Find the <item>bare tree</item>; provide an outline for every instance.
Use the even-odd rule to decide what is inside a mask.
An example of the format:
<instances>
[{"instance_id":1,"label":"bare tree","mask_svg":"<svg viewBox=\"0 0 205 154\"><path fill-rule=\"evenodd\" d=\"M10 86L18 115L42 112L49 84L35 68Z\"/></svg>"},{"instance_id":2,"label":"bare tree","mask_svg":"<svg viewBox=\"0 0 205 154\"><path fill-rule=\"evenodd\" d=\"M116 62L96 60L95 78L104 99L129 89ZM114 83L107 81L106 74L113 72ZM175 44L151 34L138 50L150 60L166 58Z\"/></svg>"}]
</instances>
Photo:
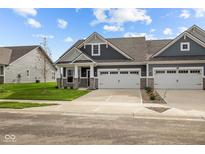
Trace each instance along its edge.
<instances>
[{"instance_id":1,"label":"bare tree","mask_svg":"<svg viewBox=\"0 0 205 154\"><path fill-rule=\"evenodd\" d=\"M51 57L52 55L52 53L49 47L48 46L48 38L45 36L41 38L44 40L39 44L43 47L43 48L48 56ZM43 73L42 71L43 75L45 84L47 81L47 77L48 69L46 63L47 65L47 60L46 56L44 56L43 63Z\"/></svg>"}]
</instances>

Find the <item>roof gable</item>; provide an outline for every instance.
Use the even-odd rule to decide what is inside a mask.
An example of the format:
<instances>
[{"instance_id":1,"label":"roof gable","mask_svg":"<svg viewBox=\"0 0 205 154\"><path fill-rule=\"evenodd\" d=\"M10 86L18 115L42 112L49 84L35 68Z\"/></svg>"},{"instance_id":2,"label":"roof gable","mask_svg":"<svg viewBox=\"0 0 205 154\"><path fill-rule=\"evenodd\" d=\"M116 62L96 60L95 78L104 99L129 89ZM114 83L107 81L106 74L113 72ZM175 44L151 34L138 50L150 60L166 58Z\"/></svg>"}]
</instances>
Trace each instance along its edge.
<instances>
[{"instance_id":1,"label":"roof gable","mask_svg":"<svg viewBox=\"0 0 205 154\"><path fill-rule=\"evenodd\" d=\"M173 45L182 38L184 38L188 37L189 38L200 45L204 47L205 47L205 43L197 38L188 32L186 31L182 33L173 40L160 50L156 53L151 56L151 58L157 57L158 56L164 52L167 50L165 49L167 49Z\"/></svg>"},{"instance_id":2,"label":"roof gable","mask_svg":"<svg viewBox=\"0 0 205 154\"><path fill-rule=\"evenodd\" d=\"M36 48L40 46L35 45L33 46L18 46L4 47L11 50L12 50L12 51L9 63L11 63L17 60L18 59L31 51Z\"/></svg>"},{"instance_id":3,"label":"roof gable","mask_svg":"<svg viewBox=\"0 0 205 154\"><path fill-rule=\"evenodd\" d=\"M76 47L74 47L70 49L69 52L65 52L67 53L63 55L57 62L60 62L58 61L63 62L71 62L78 57L81 53Z\"/></svg>"},{"instance_id":4,"label":"roof gable","mask_svg":"<svg viewBox=\"0 0 205 154\"><path fill-rule=\"evenodd\" d=\"M78 49L82 48L81 47L86 45L87 44L93 44L97 43L110 45L113 49L114 47L114 49L125 57L132 60L133 58L122 50L117 47L111 43L108 39L106 39L99 34L95 32L93 33L81 43L77 46Z\"/></svg>"},{"instance_id":5,"label":"roof gable","mask_svg":"<svg viewBox=\"0 0 205 154\"><path fill-rule=\"evenodd\" d=\"M90 62L95 63L95 61L83 53L82 53L72 61L72 63L79 62Z\"/></svg>"}]
</instances>

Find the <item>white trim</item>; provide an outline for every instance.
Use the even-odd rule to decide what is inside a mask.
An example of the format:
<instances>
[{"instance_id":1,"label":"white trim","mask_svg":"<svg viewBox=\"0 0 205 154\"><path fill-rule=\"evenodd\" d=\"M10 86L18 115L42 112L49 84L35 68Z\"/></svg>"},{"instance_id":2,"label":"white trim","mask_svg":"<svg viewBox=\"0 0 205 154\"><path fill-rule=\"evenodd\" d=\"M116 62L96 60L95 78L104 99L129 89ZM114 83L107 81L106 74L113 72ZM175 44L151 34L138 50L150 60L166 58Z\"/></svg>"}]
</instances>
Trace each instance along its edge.
<instances>
[{"instance_id":1,"label":"white trim","mask_svg":"<svg viewBox=\"0 0 205 154\"><path fill-rule=\"evenodd\" d=\"M82 42L82 43L78 45L78 48L82 47L82 45L85 45L87 41L89 41L93 36L97 37L95 36L96 34L99 38L100 39L105 42L107 43L107 40L102 37L102 36L95 32L93 33Z\"/></svg>"},{"instance_id":2,"label":"white trim","mask_svg":"<svg viewBox=\"0 0 205 154\"><path fill-rule=\"evenodd\" d=\"M86 55L83 53L81 53L78 57L73 60L70 64L72 64L76 61L82 56L84 56L90 60L94 63L96 62L94 61Z\"/></svg>"},{"instance_id":3,"label":"white trim","mask_svg":"<svg viewBox=\"0 0 205 154\"><path fill-rule=\"evenodd\" d=\"M190 51L190 42L180 42L180 51ZM187 45L187 49L182 48L184 47L182 46Z\"/></svg>"},{"instance_id":4,"label":"white trim","mask_svg":"<svg viewBox=\"0 0 205 154\"><path fill-rule=\"evenodd\" d=\"M162 53L163 52L172 45L185 35L187 36L185 37L188 37L197 43L204 47L205 47L205 43L200 40L192 35L185 31L186 32L184 32L178 36L172 41L166 45L166 46L156 53L151 56L151 57L155 57Z\"/></svg>"},{"instance_id":5,"label":"white trim","mask_svg":"<svg viewBox=\"0 0 205 154\"><path fill-rule=\"evenodd\" d=\"M87 45L91 45L104 44L108 44L106 43L84 43L85 47Z\"/></svg>"},{"instance_id":6,"label":"white trim","mask_svg":"<svg viewBox=\"0 0 205 154\"><path fill-rule=\"evenodd\" d=\"M99 43L94 43L96 44L92 44L91 47L91 55L94 56L100 56L101 54L101 48ZM94 53L94 46L98 45L96 46L98 46L98 53Z\"/></svg>"}]
</instances>

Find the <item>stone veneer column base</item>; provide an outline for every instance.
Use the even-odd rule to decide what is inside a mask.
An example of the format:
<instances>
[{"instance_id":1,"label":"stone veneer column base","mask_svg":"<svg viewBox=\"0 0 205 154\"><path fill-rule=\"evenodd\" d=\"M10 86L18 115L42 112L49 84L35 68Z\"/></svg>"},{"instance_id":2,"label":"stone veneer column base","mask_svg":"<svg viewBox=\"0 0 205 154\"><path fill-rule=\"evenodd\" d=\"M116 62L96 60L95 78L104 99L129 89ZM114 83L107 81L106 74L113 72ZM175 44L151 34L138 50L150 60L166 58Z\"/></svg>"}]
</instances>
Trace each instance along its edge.
<instances>
[{"instance_id":1,"label":"stone veneer column base","mask_svg":"<svg viewBox=\"0 0 205 154\"><path fill-rule=\"evenodd\" d=\"M140 89L144 89L146 86L146 78L141 78L140 81Z\"/></svg>"},{"instance_id":2,"label":"stone veneer column base","mask_svg":"<svg viewBox=\"0 0 205 154\"><path fill-rule=\"evenodd\" d=\"M96 89L95 83L95 79L94 78L90 78L90 84L89 89L92 89L90 90L95 89Z\"/></svg>"},{"instance_id":3,"label":"stone veneer column base","mask_svg":"<svg viewBox=\"0 0 205 154\"><path fill-rule=\"evenodd\" d=\"M154 78L148 78L148 87L154 88Z\"/></svg>"},{"instance_id":4,"label":"stone veneer column base","mask_svg":"<svg viewBox=\"0 0 205 154\"><path fill-rule=\"evenodd\" d=\"M74 78L73 81L73 87L74 89L78 89L79 87L79 85L78 78Z\"/></svg>"}]
</instances>

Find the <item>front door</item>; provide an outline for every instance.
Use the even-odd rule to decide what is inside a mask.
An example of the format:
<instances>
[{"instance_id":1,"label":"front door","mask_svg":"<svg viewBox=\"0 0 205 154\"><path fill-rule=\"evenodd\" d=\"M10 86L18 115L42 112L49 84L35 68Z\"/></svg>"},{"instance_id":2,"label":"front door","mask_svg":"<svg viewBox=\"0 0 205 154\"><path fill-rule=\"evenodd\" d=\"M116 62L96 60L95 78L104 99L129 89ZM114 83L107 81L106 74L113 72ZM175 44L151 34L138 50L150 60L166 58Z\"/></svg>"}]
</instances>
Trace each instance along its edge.
<instances>
[{"instance_id":1,"label":"front door","mask_svg":"<svg viewBox=\"0 0 205 154\"><path fill-rule=\"evenodd\" d=\"M87 70L87 84L89 88L90 85L90 70Z\"/></svg>"}]
</instances>

